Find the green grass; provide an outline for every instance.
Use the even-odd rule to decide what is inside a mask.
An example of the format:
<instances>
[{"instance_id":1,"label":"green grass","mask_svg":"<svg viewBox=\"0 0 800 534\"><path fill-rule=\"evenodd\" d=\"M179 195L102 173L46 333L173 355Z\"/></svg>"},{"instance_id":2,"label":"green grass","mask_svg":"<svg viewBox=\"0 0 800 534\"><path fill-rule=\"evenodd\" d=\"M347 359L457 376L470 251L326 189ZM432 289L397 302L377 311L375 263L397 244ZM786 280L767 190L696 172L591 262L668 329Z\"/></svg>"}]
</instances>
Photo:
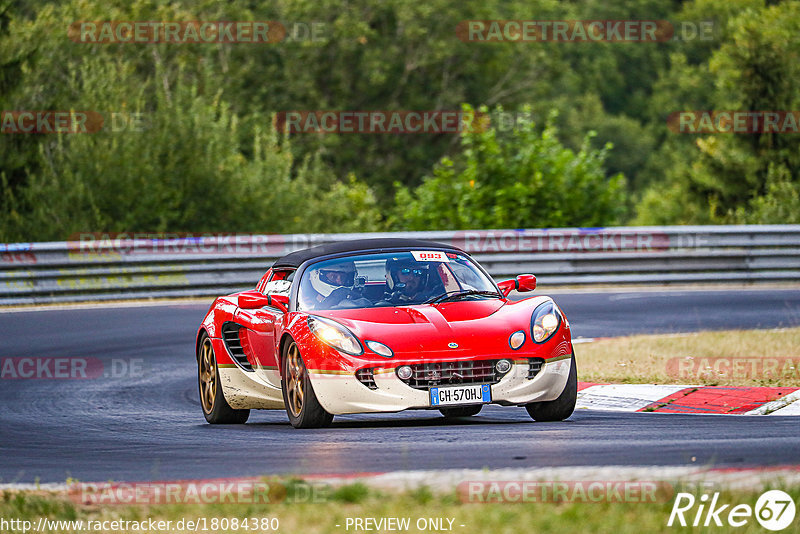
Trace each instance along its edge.
<instances>
[{"instance_id":1,"label":"green grass","mask_svg":"<svg viewBox=\"0 0 800 534\"><path fill-rule=\"evenodd\" d=\"M800 387L800 327L775 330L746 330L707 332L679 335L642 335L604 339L575 346L579 380L587 382L687 384L733 386L777 386ZM725 365L715 368L715 361L724 360ZM737 369L733 365L734 360L742 364ZM771 363L773 370L765 373ZM753 366L753 359L760 362Z\"/></svg>"},{"instance_id":2,"label":"green grass","mask_svg":"<svg viewBox=\"0 0 800 534\"><path fill-rule=\"evenodd\" d=\"M320 502L293 502L289 499L278 503L253 505L215 504L208 505L180 504L149 506L84 506L73 503L66 496L39 492L3 492L0 501L0 517L7 519L23 519L36 522L42 515L52 519L79 520L120 520L141 521L149 518L174 521L204 518L209 526L212 518L276 517L279 521L279 532L297 534L360 532L346 527L348 518L408 517L412 521L408 532L418 532L416 521L427 518L448 518L453 520L453 532L467 534L510 533L567 533L580 532L626 534L665 532L727 532L731 528L683 528L666 526L674 499L656 503L559 503L485 504L463 503L456 493L436 494L425 487L399 493L381 492L359 483L327 491L327 497ZM754 505L761 492L737 492L723 491L719 503ZM736 529L737 533L766 532L753 517L746 526ZM784 488L796 502L800 502L800 487ZM800 519L796 519L793 525L781 532L800 532ZM244 530L238 532L272 532L268 529ZM699 498L701 491L685 489ZM216 532L235 532L231 529L217 529Z\"/></svg>"}]
</instances>

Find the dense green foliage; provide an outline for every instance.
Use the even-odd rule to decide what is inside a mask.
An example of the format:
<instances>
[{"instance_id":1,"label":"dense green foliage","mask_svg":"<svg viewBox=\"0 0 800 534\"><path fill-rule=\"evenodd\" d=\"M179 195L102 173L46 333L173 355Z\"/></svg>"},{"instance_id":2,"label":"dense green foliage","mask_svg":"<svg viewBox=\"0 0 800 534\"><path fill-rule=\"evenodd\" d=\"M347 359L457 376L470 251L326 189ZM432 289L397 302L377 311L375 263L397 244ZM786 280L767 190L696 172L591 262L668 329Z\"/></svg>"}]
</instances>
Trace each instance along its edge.
<instances>
[{"instance_id":1,"label":"dense green foliage","mask_svg":"<svg viewBox=\"0 0 800 534\"><path fill-rule=\"evenodd\" d=\"M520 0L472 2L382 0L277 0L269 2L156 1L0 0L0 110L97 110L107 117L141 113L145 127L88 134L0 134L0 242L63 239L78 231L317 232L494 227L549 227L577 225L800 222L800 148L797 134L678 134L666 127L669 113L687 110L800 110L800 3L796 1L734 0L570 2ZM275 113L292 110L457 110L463 106L517 112L534 119L509 128L436 134L284 134L273 127ZM276 20L319 25L317 39L296 38L268 44L90 44L71 41L67 29L72 21ZM481 43L461 41L454 30L460 21L476 19L596 20L605 19L670 20L680 39L657 43L573 42ZM713 32L686 39L701 22L713 24Z\"/></svg>"},{"instance_id":2,"label":"dense green foliage","mask_svg":"<svg viewBox=\"0 0 800 534\"><path fill-rule=\"evenodd\" d=\"M755 133L748 135L725 135L688 136L694 146L687 148L683 139L668 139L661 151L671 164L663 168L663 180L652 183L638 207L636 221L643 223L800 223L800 134ZM676 74L669 90L665 82L672 71L665 72L661 81L665 95L656 94L666 106L670 101L690 105L691 99L700 95L695 87L705 84L702 96L693 109L740 110L800 110L800 92L797 82L800 77L800 3L788 2L766 7L760 2L739 2L736 11L721 3L699 2L687 9L695 17L717 16L726 21L724 38L719 47L708 52L706 60L692 65L684 54L676 54L672 59Z\"/></svg>"},{"instance_id":3,"label":"dense green foliage","mask_svg":"<svg viewBox=\"0 0 800 534\"><path fill-rule=\"evenodd\" d=\"M606 180L603 164L611 145L597 151L589 146L590 136L586 138L578 154L558 142L556 128L550 122L540 133L533 122L521 122L505 135L494 130L465 132L462 137L462 149L453 160L444 157L431 176L412 193L398 183L396 225L414 230L445 227L449 229L596 226L618 222L624 209L624 180L621 174Z\"/></svg>"}]
</instances>

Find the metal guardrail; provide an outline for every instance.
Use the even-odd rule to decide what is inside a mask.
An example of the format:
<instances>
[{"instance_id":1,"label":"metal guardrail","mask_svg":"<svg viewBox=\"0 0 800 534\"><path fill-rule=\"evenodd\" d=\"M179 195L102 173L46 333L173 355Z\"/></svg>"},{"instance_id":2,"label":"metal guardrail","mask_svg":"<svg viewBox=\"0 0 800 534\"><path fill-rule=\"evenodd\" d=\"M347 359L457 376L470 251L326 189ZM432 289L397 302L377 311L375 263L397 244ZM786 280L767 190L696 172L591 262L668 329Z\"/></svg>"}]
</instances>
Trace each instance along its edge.
<instances>
[{"instance_id":1,"label":"metal guardrail","mask_svg":"<svg viewBox=\"0 0 800 534\"><path fill-rule=\"evenodd\" d=\"M800 225L621 227L569 229L480 230L359 234L336 234L163 236L87 234L76 242L0 244L0 305L171 297L208 297L253 287L275 259L289 252L322 243L377 237L408 237L458 245L472 255L498 280L521 273L535 273L541 285L714 283L725 282L800 282Z\"/></svg>"}]
</instances>

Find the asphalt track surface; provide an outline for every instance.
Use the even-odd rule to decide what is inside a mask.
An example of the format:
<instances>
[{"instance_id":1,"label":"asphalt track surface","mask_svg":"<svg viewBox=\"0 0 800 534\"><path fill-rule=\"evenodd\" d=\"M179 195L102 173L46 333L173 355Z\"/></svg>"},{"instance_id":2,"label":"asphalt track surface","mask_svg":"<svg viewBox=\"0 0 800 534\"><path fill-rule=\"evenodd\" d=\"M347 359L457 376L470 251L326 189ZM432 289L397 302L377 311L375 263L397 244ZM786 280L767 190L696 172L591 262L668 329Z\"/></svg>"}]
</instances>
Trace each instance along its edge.
<instances>
[{"instance_id":1,"label":"asphalt track surface","mask_svg":"<svg viewBox=\"0 0 800 534\"><path fill-rule=\"evenodd\" d=\"M193 352L195 331L208 306L178 304L168 306L116 307L0 313L0 357L50 356L99 358L109 369L109 361L138 362L136 376L87 380L0 380L0 482L63 482L68 476L85 481L125 480L165 480L279 474L381 472L394 470L557 466L664 465L746 467L800 463L800 435L797 418L720 416L579 411L564 423L534 423L523 408L487 407L474 418L447 423L433 411L411 411L398 414L338 416L329 429L299 431L291 428L283 411L253 411L247 426L212 426L205 424L199 405ZM575 337L602 337L644 332L685 332L710 329L787 327L800 325L800 289L571 293L553 295L570 319Z\"/></svg>"}]
</instances>

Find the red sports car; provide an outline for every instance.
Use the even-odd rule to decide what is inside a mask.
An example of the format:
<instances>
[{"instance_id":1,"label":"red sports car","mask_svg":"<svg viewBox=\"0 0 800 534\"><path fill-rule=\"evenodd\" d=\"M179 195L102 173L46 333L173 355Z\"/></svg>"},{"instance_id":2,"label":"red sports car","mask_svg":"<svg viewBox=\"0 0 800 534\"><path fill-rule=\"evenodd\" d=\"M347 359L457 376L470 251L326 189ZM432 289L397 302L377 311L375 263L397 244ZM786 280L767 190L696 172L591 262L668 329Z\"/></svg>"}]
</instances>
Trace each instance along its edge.
<instances>
[{"instance_id":1,"label":"red sports car","mask_svg":"<svg viewBox=\"0 0 800 534\"><path fill-rule=\"evenodd\" d=\"M578 380L568 320L552 299L542 296L513 301L507 298L511 291L533 291L537 282L532 274L497 283L466 252L452 246L410 239L371 239L327 244L291 253L275 262L254 289L217 298L201 324L196 340L200 397L204 416L209 423L245 423L251 409L285 409L294 428L329 426L335 414L402 411L408 409L437 409L447 418L476 415L486 403L525 407L535 421L564 420L573 413Z\"/></svg>"}]
</instances>

